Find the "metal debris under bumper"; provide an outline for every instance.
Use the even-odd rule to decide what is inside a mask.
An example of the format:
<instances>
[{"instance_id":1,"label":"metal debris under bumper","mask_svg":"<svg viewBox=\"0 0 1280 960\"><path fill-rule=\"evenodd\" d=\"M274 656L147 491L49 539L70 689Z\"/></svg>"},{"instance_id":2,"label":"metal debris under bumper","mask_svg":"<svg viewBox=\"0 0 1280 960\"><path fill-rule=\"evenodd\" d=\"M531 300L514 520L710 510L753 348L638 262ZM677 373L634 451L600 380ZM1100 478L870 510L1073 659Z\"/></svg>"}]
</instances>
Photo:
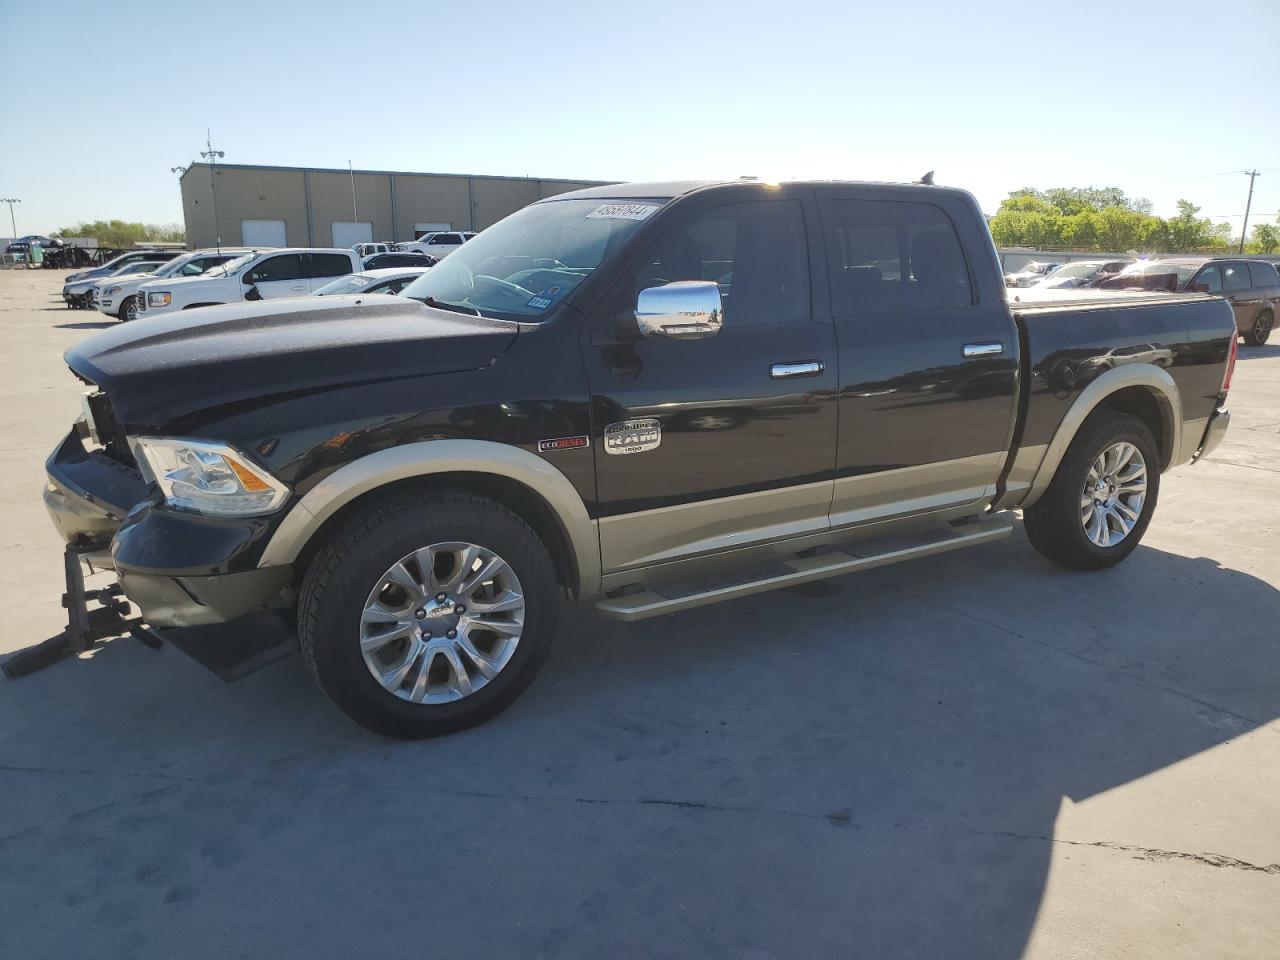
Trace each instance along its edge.
<instances>
[{"instance_id":1,"label":"metal debris under bumper","mask_svg":"<svg viewBox=\"0 0 1280 960\"><path fill-rule=\"evenodd\" d=\"M926 528L913 534L899 534L850 542L821 553L805 553L704 577L690 577L650 585L638 591L612 593L597 600L595 608L602 616L627 621L642 620L708 604L932 555L1008 537L1013 529L1010 515L1002 514Z\"/></svg>"}]
</instances>

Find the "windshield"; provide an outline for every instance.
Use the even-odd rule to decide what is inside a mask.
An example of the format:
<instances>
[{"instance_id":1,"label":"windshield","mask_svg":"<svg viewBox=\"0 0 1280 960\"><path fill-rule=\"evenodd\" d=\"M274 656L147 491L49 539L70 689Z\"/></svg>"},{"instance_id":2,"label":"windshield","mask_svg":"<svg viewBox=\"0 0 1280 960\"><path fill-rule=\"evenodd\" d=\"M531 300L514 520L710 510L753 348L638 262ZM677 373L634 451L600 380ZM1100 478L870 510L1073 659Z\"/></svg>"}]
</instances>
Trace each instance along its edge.
<instances>
[{"instance_id":1,"label":"windshield","mask_svg":"<svg viewBox=\"0 0 1280 960\"><path fill-rule=\"evenodd\" d=\"M255 258L257 253L248 253L236 257L219 266L210 268L205 275L208 276L227 276L236 272Z\"/></svg>"},{"instance_id":2,"label":"windshield","mask_svg":"<svg viewBox=\"0 0 1280 960\"><path fill-rule=\"evenodd\" d=\"M440 306L506 319L536 320L561 301L626 240L661 204L657 202L603 202L597 198L540 202L524 208L466 242L405 288L402 295Z\"/></svg>"},{"instance_id":3,"label":"windshield","mask_svg":"<svg viewBox=\"0 0 1280 960\"><path fill-rule=\"evenodd\" d=\"M340 295L360 292L370 282L371 278L363 275L355 274L335 279L314 291L314 295Z\"/></svg>"},{"instance_id":4,"label":"windshield","mask_svg":"<svg viewBox=\"0 0 1280 960\"><path fill-rule=\"evenodd\" d=\"M1056 280L1063 279L1072 279L1090 276L1098 269L1098 264L1093 262L1078 262L1065 265L1052 272L1052 278Z\"/></svg>"},{"instance_id":5,"label":"windshield","mask_svg":"<svg viewBox=\"0 0 1280 960\"><path fill-rule=\"evenodd\" d=\"M1143 261L1132 264L1121 271L1121 276L1143 276L1176 274L1179 286L1188 281L1201 264L1197 262L1189 263L1182 263L1166 261Z\"/></svg>"}]
</instances>

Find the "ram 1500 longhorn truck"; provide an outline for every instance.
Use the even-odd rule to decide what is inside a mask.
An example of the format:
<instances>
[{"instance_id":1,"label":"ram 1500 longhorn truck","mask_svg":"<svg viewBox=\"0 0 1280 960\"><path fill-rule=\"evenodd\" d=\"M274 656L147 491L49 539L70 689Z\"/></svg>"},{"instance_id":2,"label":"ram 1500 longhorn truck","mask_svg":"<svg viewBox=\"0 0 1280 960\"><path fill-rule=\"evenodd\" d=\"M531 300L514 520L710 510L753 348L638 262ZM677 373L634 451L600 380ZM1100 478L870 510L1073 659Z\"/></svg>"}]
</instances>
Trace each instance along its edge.
<instances>
[{"instance_id":1,"label":"ram 1500 longhorn truck","mask_svg":"<svg viewBox=\"0 0 1280 960\"><path fill-rule=\"evenodd\" d=\"M1020 508L1033 547L1075 570L1109 568L1135 549L1155 509L1162 472L1209 453L1223 436L1235 340L1231 306L1213 296L1065 293L1045 304L1008 304L996 254L977 203L964 191L921 185L729 182L610 185L538 201L483 232L393 298L375 295L220 305L178 318L149 318L95 335L67 353L68 366L87 387L86 416L49 457L46 502L61 533L114 574L153 627L223 622L272 603L295 608L302 655L319 685L354 720L389 735L420 737L475 724L501 711L529 684L553 641L561 595L592 604L605 616L634 620L1006 537Z\"/></svg>"}]
</instances>

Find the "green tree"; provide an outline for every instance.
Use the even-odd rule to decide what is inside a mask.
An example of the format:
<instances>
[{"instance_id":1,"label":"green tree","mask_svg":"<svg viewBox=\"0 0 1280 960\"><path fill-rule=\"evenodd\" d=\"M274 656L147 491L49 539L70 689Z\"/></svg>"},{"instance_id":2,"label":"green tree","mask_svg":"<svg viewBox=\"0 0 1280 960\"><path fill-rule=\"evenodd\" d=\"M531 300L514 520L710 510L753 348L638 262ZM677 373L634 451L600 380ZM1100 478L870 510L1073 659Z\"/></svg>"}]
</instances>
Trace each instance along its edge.
<instances>
[{"instance_id":1,"label":"green tree","mask_svg":"<svg viewBox=\"0 0 1280 960\"><path fill-rule=\"evenodd\" d=\"M1210 219L1198 217L1199 207L1184 199L1177 200L1178 215L1167 220L1169 248L1171 252L1192 252L1226 245L1229 239L1229 226L1226 225L1226 235L1220 230L1216 229Z\"/></svg>"},{"instance_id":2,"label":"green tree","mask_svg":"<svg viewBox=\"0 0 1280 960\"><path fill-rule=\"evenodd\" d=\"M1250 252L1271 254L1280 250L1280 228L1275 223L1257 223L1252 230L1252 236L1248 246Z\"/></svg>"},{"instance_id":3,"label":"green tree","mask_svg":"<svg viewBox=\"0 0 1280 960\"><path fill-rule=\"evenodd\" d=\"M55 236L70 237L86 237L96 239L101 247L121 249L131 247L136 243L147 242L185 242L185 232L179 224L167 224L161 225L115 220L105 221L99 220L90 223L82 222L55 232Z\"/></svg>"}]
</instances>

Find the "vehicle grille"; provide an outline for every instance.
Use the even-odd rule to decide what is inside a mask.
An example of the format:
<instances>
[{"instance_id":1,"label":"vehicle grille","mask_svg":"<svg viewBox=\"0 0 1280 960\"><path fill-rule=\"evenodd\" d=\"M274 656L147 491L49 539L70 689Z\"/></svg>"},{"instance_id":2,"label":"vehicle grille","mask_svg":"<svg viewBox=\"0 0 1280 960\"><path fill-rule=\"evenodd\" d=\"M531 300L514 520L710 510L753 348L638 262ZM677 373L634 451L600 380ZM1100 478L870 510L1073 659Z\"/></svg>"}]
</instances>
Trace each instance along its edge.
<instances>
[{"instance_id":1,"label":"vehicle grille","mask_svg":"<svg viewBox=\"0 0 1280 960\"><path fill-rule=\"evenodd\" d=\"M104 392L96 391L88 395L88 404L98 438L108 457L127 466L136 468L137 464L130 450L125 430L116 417L112 405Z\"/></svg>"},{"instance_id":2,"label":"vehicle grille","mask_svg":"<svg viewBox=\"0 0 1280 960\"><path fill-rule=\"evenodd\" d=\"M135 301L136 310L140 313L145 312L146 306L147 294L140 289L136 292Z\"/></svg>"}]
</instances>

